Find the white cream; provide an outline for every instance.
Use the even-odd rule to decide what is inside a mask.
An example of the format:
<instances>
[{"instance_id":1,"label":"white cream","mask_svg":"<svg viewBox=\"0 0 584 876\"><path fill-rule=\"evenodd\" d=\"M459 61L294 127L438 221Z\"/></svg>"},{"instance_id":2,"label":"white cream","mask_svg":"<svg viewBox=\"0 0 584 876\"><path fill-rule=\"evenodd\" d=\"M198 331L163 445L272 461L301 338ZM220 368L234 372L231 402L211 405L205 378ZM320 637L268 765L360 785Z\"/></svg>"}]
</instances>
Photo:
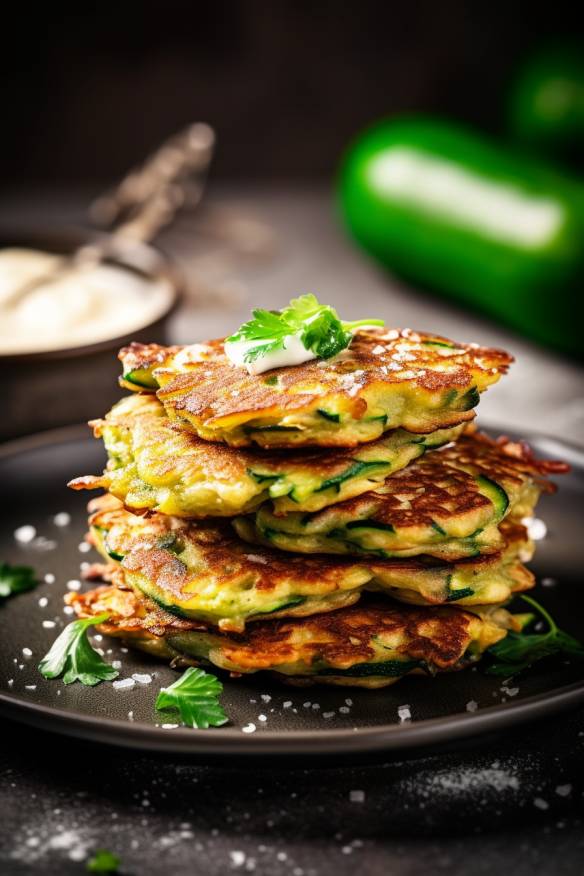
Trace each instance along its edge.
<instances>
[{"instance_id":1,"label":"white cream","mask_svg":"<svg viewBox=\"0 0 584 876\"><path fill-rule=\"evenodd\" d=\"M234 365L246 368L249 374L256 375L275 368L294 366L317 358L316 354L304 347L299 335L288 335L283 340L280 348L260 356L252 362L245 362L244 357L249 350L269 341L269 339L261 341L244 341L226 342L224 346L226 355Z\"/></svg>"},{"instance_id":2,"label":"white cream","mask_svg":"<svg viewBox=\"0 0 584 876\"><path fill-rule=\"evenodd\" d=\"M13 248L0 250L0 354L28 353L71 348L103 341L133 332L161 317L169 307L174 292L166 280L151 280L113 266L102 264L75 273L34 289L19 299L12 300L14 291L55 269L60 260L59 256L39 251Z\"/></svg>"}]
</instances>

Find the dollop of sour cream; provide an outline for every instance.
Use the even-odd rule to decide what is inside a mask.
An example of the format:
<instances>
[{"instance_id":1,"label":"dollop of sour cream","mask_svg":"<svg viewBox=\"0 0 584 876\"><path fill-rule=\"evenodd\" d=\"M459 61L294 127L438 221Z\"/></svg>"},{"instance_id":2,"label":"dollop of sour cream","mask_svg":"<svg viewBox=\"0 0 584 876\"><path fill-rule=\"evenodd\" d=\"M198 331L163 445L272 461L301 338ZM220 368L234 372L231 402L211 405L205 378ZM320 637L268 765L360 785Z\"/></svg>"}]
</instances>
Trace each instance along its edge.
<instances>
[{"instance_id":1,"label":"dollop of sour cream","mask_svg":"<svg viewBox=\"0 0 584 876\"><path fill-rule=\"evenodd\" d=\"M253 361L245 362L245 355L251 349L258 346L258 341L242 341L226 342L224 346L226 355L235 366L246 368L249 374L256 375L272 369L298 365L317 358L316 354L310 350L305 348L299 335L293 334L284 337L280 348L259 356Z\"/></svg>"},{"instance_id":2,"label":"dollop of sour cream","mask_svg":"<svg viewBox=\"0 0 584 876\"><path fill-rule=\"evenodd\" d=\"M173 292L169 282L162 279L149 279L114 265L101 264L69 274L35 288L22 297L13 298L14 292L29 283L54 271L59 265L60 257L49 253L26 249L9 248L0 251L0 354L28 353L71 348L99 342L125 335L155 321L167 311L172 301Z\"/></svg>"}]
</instances>

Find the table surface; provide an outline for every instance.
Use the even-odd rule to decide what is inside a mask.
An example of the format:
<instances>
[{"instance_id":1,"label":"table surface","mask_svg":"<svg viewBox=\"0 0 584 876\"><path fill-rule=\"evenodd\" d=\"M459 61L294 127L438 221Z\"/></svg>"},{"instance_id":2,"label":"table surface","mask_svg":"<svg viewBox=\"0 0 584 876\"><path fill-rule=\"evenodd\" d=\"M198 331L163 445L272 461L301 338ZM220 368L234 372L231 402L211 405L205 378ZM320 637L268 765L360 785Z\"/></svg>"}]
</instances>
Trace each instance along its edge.
<instances>
[{"instance_id":1,"label":"table surface","mask_svg":"<svg viewBox=\"0 0 584 876\"><path fill-rule=\"evenodd\" d=\"M238 770L94 747L5 723L0 754L0 872L82 874L87 857L97 848L109 848L122 858L124 874L221 874L231 872L300 876L361 872L369 874L493 873L505 866L519 876L535 873L581 874L583 857L584 715L582 711L462 750L423 759L363 766L345 765L309 770L279 766ZM205 211L196 219L185 218L161 237L161 245L173 254L188 278L187 298L171 322L175 342L190 342L222 334L241 323L253 305L280 307L296 294L311 291L336 306L344 317L381 316L395 326L408 326L508 349L518 359L509 376L482 398L480 419L520 431L541 431L584 444L584 371L580 366L546 351L495 325L397 282L351 247L335 219L331 196L324 188L252 187L216 188ZM90 190L71 192L37 192L6 197L0 207L0 225L18 228L78 222Z\"/></svg>"}]
</instances>

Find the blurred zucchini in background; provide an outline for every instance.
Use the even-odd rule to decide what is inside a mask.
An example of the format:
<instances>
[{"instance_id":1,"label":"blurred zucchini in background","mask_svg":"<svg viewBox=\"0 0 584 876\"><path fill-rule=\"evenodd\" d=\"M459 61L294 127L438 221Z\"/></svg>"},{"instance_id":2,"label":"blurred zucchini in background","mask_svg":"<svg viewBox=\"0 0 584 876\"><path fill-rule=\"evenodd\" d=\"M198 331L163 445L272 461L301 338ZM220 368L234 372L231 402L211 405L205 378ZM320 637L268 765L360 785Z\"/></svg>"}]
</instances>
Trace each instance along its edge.
<instances>
[{"instance_id":1,"label":"blurred zucchini in background","mask_svg":"<svg viewBox=\"0 0 584 876\"><path fill-rule=\"evenodd\" d=\"M584 43L577 45L548 48L530 56L521 67L510 90L509 101L509 130L515 140L529 149L570 163L580 170L584 170Z\"/></svg>"},{"instance_id":2,"label":"blurred zucchini in background","mask_svg":"<svg viewBox=\"0 0 584 876\"><path fill-rule=\"evenodd\" d=\"M397 274L488 314L535 340L572 354L583 356L582 332L584 261L584 184L550 166L512 151L453 123L420 116L384 121L365 132L349 150L341 167L339 190L342 213L352 235L364 249Z\"/></svg>"}]
</instances>

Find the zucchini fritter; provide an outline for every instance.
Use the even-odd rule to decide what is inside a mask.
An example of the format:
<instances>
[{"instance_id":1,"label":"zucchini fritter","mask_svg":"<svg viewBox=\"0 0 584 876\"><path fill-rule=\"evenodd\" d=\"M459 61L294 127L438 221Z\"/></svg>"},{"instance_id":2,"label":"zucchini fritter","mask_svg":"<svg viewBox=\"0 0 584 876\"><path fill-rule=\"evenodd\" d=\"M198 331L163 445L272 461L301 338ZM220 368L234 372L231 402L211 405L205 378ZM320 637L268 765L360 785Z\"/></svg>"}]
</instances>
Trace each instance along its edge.
<instances>
[{"instance_id":1,"label":"zucchini fritter","mask_svg":"<svg viewBox=\"0 0 584 876\"><path fill-rule=\"evenodd\" d=\"M252 549L236 537L228 524L221 522L190 522L157 514L142 518L129 513L112 497L106 496L91 502L94 512L90 519L92 541L106 559L120 565L127 585L149 596L162 608L179 616L217 625L222 629L242 630L247 622L263 617L306 616L334 610L355 603L363 590L384 591L403 601L424 604L437 604L456 601L466 605L505 601L513 593L533 587L533 578L521 563L532 554L524 527L507 527L503 532L508 541L499 554L453 564L411 560L394 561L371 559L352 560L339 557L292 555L262 547Z\"/></svg>"},{"instance_id":2,"label":"zucchini fritter","mask_svg":"<svg viewBox=\"0 0 584 876\"><path fill-rule=\"evenodd\" d=\"M150 510L181 517L230 516L255 510L262 502L271 499L277 511L317 511L331 504L363 493L423 454L426 449L438 447L456 439L464 426L440 430L427 435L416 435L400 429L391 431L374 442L351 450L342 448L288 451L232 448L220 443L210 443L169 420L161 403L153 395L139 394L122 399L103 419L92 422L95 436L103 439L110 460L102 477L80 477L69 483L75 489L104 488L123 501L126 507L139 511Z\"/></svg>"},{"instance_id":3,"label":"zucchini fritter","mask_svg":"<svg viewBox=\"0 0 584 876\"><path fill-rule=\"evenodd\" d=\"M108 621L96 627L101 633L122 638L130 645L175 662L210 664L237 675L269 670L292 683L319 683L377 688L389 685L409 674L433 674L461 669L477 661L486 649L504 637L509 629L520 629L523 617L514 617L498 605L469 611L451 607L421 609L385 601L364 601L358 605L313 617L255 623L244 634L222 633L196 622L179 619L161 609L145 597L115 586L98 588L85 594L69 593L67 600L81 617L95 616L103 611L109 614Z\"/></svg>"},{"instance_id":4,"label":"zucchini fritter","mask_svg":"<svg viewBox=\"0 0 584 876\"><path fill-rule=\"evenodd\" d=\"M457 443L422 457L406 468L388 477L383 484L372 491L312 514L295 513L283 514L265 504L252 516L239 518L233 521L238 534L249 542L271 545L291 552L366 555L385 558L418 556L423 554L450 561L499 551L503 542L498 524L508 515L515 521L532 514L541 490L554 490L545 473L565 471L565 464L536 459L526 445L502 439L495 441L479 433L462 435Z\"/></svg>"},{"instance_id":5,"label":"zucchini fritter","mask_svg":"<svg viewBox=\"0 0 584 876\"><path fill-rule=\"evenodd\" d=\"M328 446L350 447L377 439L388 429L402 428L415 433L428 433L472 420L480 394L506 372L513 358L499 350L455 343L446 339L407 330L364 329L357 331L349 348L330 360L315 360L293 367L276 369L254 376L232 365L224 353L223 338L185 348L132 344L119 352L123 365L122 387L140 391L156 391L169 417L209 441L223 441L236 447L257 444L263 447Z\"/></svg>"}]
</instances>

